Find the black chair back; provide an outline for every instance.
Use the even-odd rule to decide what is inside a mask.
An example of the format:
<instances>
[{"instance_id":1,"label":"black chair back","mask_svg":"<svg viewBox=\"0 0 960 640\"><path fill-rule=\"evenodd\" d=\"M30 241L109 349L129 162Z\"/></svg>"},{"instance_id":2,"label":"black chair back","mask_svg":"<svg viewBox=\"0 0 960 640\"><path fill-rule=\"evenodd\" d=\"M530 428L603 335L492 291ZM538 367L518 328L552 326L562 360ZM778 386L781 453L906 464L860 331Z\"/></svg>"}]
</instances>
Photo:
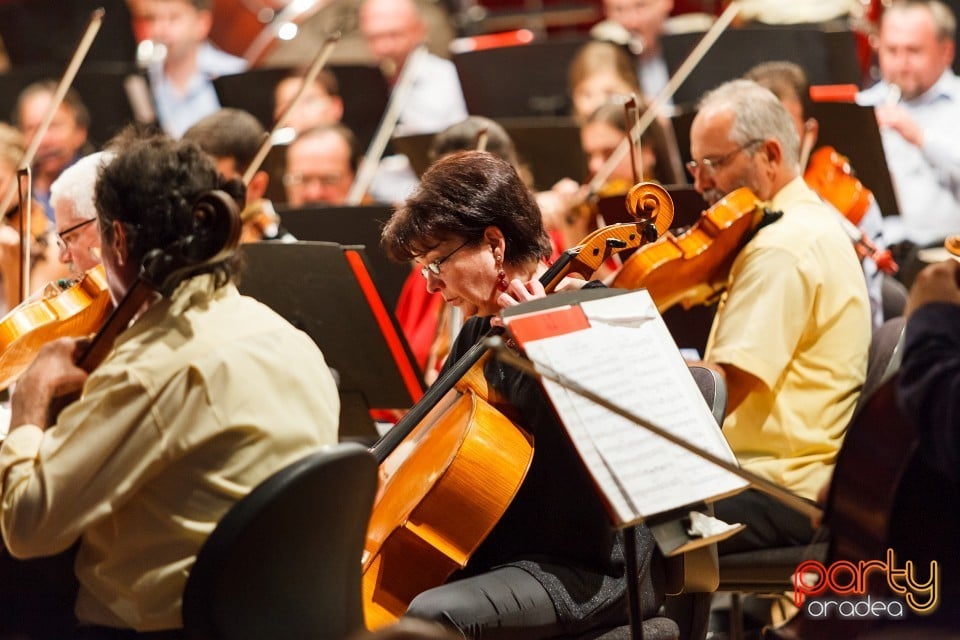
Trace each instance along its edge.
<instances>
[{"instance_id":1,"label":"black chair back","mask_svg":"<svg viewBox=\"0 0 960 640\"><path fill-rule=\"evenodd\" d=\"M202 547L186 584L183 601L184 629L188 638L214 640L276 640L308 638L338 640L364 627L361 594L361 560L368 521L377 484L377 464L368 450L357 443L341 443L303 458L271 476L229 510Z\"/></svg>"}]
</instances>

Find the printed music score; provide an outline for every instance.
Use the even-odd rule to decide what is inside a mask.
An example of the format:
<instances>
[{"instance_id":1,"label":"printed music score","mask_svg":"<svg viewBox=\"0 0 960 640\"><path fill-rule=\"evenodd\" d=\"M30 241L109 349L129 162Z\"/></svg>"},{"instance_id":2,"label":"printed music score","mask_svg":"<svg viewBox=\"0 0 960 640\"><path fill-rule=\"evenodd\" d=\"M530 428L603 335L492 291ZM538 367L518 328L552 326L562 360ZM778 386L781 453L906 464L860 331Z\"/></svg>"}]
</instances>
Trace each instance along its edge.
<instances>
[{"instance_id":1,"label":"printed music score","mask_svg":"<svg viewBox=\"0 0 960 640\"><path fill-rule=\"evenodd\" d=\"M640 290L532 313L504 317L505 325L532 361L550 367L586 388L716 456L735 464L736 460L648 292ZM627 527L656 515L731 495L748 487L747 481L656 435L555 382L543 378L543 384L559 416L606 501L615 526Z\"/></svg>"}]
</instances>

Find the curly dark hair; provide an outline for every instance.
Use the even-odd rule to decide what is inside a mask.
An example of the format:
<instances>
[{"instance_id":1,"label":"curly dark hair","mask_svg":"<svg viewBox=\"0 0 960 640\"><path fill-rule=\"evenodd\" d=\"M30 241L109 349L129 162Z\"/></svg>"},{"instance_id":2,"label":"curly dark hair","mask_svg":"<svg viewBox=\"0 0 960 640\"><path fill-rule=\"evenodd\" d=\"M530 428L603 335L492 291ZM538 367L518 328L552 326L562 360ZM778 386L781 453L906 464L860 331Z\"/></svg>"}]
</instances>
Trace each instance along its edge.
<instances>
[{"instance_id":1,"label":"curly dark hair","mask_svg":"<svg viewBox=\"0 0 960 640\"><path fill-rule=\"evenodd\" d=\"M417 189L401 208L396 211L385 226L381 236L381 246L394 260L407 261L425 254L448 238L460 237L472 244L481 243L486 227L494 226L500 229L505 239L505 262L519 264L531 259L540 259L550 255L550 246L534 196L524 184L512 164L488 152L467 151L451 154L440 159L425 172Z\"/></svg>"},{"instance_id":2,"label":"curly dark hair","mask_svg":"<svg viewBox=\"0 0 960 640\"><path fill-rule=\"evenodd\" d=\"M116 158L101 169L95 191L95 201L104 242L113 242L112 221L120 221L128 232L127 248L130 260L140 263L151 250L168 247L190 232L194 206L201 196L215 189L226 190L233 198L242 197L242 187L222 182L211 159L195 143L173 140L160 134L144 137L131 137L112 147L118 152ZM224 284L234 276L238 266L233 260L210 266L206 271L216 272L218 286Z\"/></svg>"}]
</instances>

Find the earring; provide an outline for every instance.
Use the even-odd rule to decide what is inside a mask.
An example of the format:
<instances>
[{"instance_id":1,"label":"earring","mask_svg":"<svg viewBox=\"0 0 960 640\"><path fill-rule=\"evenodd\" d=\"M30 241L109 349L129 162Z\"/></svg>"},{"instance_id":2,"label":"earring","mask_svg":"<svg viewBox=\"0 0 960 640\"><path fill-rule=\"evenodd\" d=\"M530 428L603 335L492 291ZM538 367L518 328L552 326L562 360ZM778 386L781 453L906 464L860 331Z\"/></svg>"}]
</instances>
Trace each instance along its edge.
<instances>
[{"instance_id":1,"label":"earring","mask_svg":"<svg viewBox=\"0 0 960 640\"><path fill-rule=\"evenodd\" d=\"M497 281L496 285L498 289L502 292L506 291L508 287L508 283L506 277L506 275L502 267L502 259L500 255L495 253L496 266L498 269Z\"/></svg>"}]
</instances>

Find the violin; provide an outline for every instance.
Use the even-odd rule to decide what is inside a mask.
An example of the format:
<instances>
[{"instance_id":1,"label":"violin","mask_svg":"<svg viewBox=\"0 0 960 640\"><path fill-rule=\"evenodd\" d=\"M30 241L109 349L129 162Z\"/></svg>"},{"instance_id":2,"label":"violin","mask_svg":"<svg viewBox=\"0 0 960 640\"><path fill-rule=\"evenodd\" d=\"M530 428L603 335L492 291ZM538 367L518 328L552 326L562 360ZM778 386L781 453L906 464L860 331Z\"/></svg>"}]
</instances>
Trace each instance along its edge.
<instances>
[{"instance_id":1,"label":"violin","mask_svg":"<svg viewBox=\"0 0 960 640\"><path fill-rule=\"evenodd\" d=\"M81 337L94 333L102 326L113 306L102 265L98 265L73 282L61 281L50 283L36 296L29 298L0 318L0 389L6 388L24 372L43 345L59 337Z\"/></svg>"},{"instance_id":2,"label":"violin","mask_svg":"<svg viewBox=\"0 0 960 640\"><path fill-rule=\"evenodd\" d=\"M477 547L497 523L521 485L533 457L531 437L511 420L512 408L490 388L482 370L491 352L481 340L451 367L383 438L371 448L380 463L381 483L370 520L363 556L362 595L366 625L372 630L397 621L415 595L444 582L454 570L464 567ZM586 278L616 252L639 247L666 231L672 221L672 203L668 193L657 184L638 184L632 190L628 209L636 215L636 224L611 225L589 235L582 244L565 252L539 280L549 292L565 277L573 273Z\"/></svg>"},{"instance_id":3,"label":"violin","mask_svg":"<svg viewBox=\"0 0 960 640\"><path fill-rule=\"evenodd\" d=\"M857 228L873 201L873 194L854 175L848 158L829 146L824 146L811 153L804 175L805 182L822 198L835 207L854 228L845 225L845 230L851 238L859 259L872 258L883 273L894 274L899 269L888 250L880 250Z\"/></svg>"},{"instance_id":4,"label":"violin","mask_svg":"<svg viewBox=\"0 0 960 640\"><path fill-rule=\"evenodd\" d=\"M947 251L953 256L960 257L960 235L954 235L946 238L944 242L944 246Z\"/></svg>"},{"instance_id":5,"label":"violin","mask_svg":"<svg viewBox=\"0 0 960 640\"><path fill-rule=\"evenodd\" d=\"M711 303L726 289L730 268L739 251L758 229L780 218L782 213L769 211L751 191L744 187L732 192L702 213L698 221L678 237L668 232L657 241L640 248L628 259L614 277L611 286L615 288L647 288L661 313L680 302L685 308Z\"/></svg>"}]
</instances>

